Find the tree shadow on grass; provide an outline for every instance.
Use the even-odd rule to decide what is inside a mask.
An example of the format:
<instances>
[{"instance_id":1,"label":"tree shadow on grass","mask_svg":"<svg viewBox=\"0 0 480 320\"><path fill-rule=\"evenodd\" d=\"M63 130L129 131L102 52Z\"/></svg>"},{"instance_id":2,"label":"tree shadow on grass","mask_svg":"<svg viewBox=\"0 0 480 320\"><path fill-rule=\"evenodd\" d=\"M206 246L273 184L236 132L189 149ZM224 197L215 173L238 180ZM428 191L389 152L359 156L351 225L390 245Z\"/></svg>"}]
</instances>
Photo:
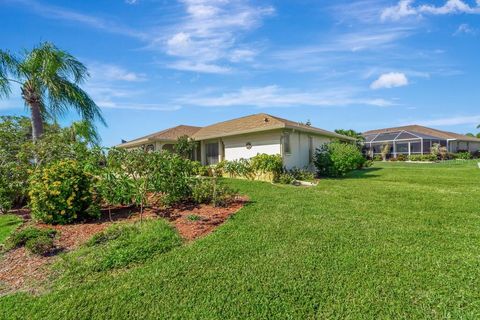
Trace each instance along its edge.
<instances>
[{"instance_id":1,"label":"tree shadow on grass","mask_svg":"<svg viewBox=\"0 0 480 320\"><path fill-rule=\"evenodd\" d=\"M357 179L365 179L379 177L379 175L374 173L377 171L382 170L384 170L381 168L363 168L365 169L361 169L353 171L345 176L344 178Z\"/></svg>"}]
</instances>

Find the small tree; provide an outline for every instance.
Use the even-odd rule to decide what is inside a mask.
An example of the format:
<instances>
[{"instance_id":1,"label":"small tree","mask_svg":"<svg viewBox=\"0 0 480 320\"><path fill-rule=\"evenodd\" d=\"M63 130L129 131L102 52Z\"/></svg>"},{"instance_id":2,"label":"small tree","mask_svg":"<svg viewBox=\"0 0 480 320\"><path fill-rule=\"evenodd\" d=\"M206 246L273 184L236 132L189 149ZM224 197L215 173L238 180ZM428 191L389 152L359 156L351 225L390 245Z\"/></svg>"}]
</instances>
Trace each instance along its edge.
<instances>
[{"instance_id":1,"label":"small tree","mask_svg":"<svg viewBox=\"0 0 480 320\"><path fill-rule=\"evenodd\" d=\"M112 216L111 212L112 206L119 205L127 204L131 204L134 197L132 180L127 177L122 170L116 170L116 168L109 167L111 168L105 168L101 175L99 185L99 190L103 200L108 207L109 218L112 222Z\"/></svg>"},{"instance_id":2,"label":"small tree","mask_svg":"<svg viewBox=\"0 0 480 320\"><path fill-rule=\"evenodd\" d=\"M390 144L386 144L382 146L381 151L382 160L385 161L387 161L387 157L390 153Z\"/></svg>"},{"instance_id":3,"label":"small tree","mask_svg":"<svg viewBox=\"0 0 480 320\"><path fill-rule=\"evenodd\" d=\"M130 180L128 185L129 189L129 195L131 195L133 203L140 208L140 218L143 222L143 212L147 201L147 197L149 190L151 177L152 173L150 164L151 154L141 149L129 150L112 148L108 155L108 166L114 170L120 171Z\"/></svg>"},{"instance_id":4,"label":"small tree","mask_svg":"<svg viewBox=\"0 0 480 320\"><path fill-rule=\"evenodd\" d=\"M185 135L183 136L182 136L177 139L177 143L174 146L174 151L182 157L186 159L192 158L191 157L195 148L196 143L194 139L190 138L186 135Z\"/></svg>"}]
</instances>

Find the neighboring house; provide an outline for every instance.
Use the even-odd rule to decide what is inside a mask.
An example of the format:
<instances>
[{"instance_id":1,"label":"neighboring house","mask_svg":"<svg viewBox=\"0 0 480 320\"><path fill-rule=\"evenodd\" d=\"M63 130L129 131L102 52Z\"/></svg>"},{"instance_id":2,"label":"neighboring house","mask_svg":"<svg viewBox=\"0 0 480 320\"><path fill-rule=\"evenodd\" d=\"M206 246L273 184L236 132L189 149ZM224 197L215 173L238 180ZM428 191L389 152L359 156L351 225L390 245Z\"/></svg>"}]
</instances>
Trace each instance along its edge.
<instances>
[{"instance_id":1,"label":"neighboring house","mask_svg":"<svg viewBox=\"0 0 480 320\"><path fill-rule=\"evenodd\" d=\"M475 152L480 150L480 139L450 132L443 131L418 125L409 125L400 127L388 128L368 131L363 133L365 140L365 145L370 156L376 155L381 153L382 146L386 145L390 145L390 153L395 157L399 154L409 155L414 154L429 154L434 143L446 147L449 152L455 153L461 151L466 151Z\"/></svg>"},{"instance_id":2,"label":"neighboring house","mask_svg":"<svg viewBox=\"0 0 480 320\"><path fill-rule=\"evenodd\" d=\"M345 136L332 132L296 122L261 113L213 124L202 128L187 126L180 126L165 130L128 142L122 143L117 147L126 148L136 148L140 147L153 150L165 150L167 145L170 151L178 137L186 134L197 141L197 150L192 158L199 161L205 165L215 164L223 160L237 160L241 158L251 158L258 154L281 154L285 168L314 168L311 166L315 149L328 142L335 140L349 141L354 142L353 138Z\"/></svg>"},{"instance_id":3,"label":"neighboring house","mask_svg":"<svg viewBox=\"0 0 480 320\"><path fill-rule=\"evenodd\" d=\"M140 148L150 151L161 150L167 150L172 151L175 144L180 137L185 136L192 137L197 131L201 129L200 127L181 125L175 127L167 129L142 137L121 144L116 147L131 149Z\"/></svg>"}]
</instances>

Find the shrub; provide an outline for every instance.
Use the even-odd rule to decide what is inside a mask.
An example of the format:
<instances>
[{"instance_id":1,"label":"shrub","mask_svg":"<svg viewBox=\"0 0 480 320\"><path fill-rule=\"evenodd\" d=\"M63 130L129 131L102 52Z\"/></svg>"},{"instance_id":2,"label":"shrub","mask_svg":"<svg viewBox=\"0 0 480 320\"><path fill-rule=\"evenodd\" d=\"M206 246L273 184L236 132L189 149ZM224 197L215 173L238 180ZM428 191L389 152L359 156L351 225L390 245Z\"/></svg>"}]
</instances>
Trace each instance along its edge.
<instances>
[{"instance_id":1,"label":"shrub","mask_svg":"<svg viewBox=\"0 0 480 320\"><path fill-rule=\"evenodd\" d=\"M253 177L253 173L254 171L250 161L242 158L242 159L235 160L231 161L224 161L222 164L222 170L230 177L243 177L248 179L252 179Z\"/></svg>"},{"instance_id":2,"label":"shrub","mask_svg":"<svg viewBox=\"0 0 480 320\"><path fill-rule=\"evenodd\" d=\"M65 160L53 163L43 168L37 169L30 178L29 192L30 198L30 206L33 217L46 223L59 224L63 224L70 223L76 220L99 216L98 198L94 186L94 178L89 174L84 171L82 166L76 160Z\"/></svg>"},{"instance_id":3,"label":"shrub","mask_svg":"<svg viewBox=\"0 0 480 320\"><path fill-rule=\"evenodd\" d=\"M373 157L373 161L382 161L383 160L381 155L376 155Z\"/></svg>"},{"instance_id":4,"label":"shrub","mask_svg":"<svg viewBox=\"0 0 480 320\"><path fill-rule=\"evenodd\" d=\"M160 219L156 220L147 220L142 223L126 224L128 223L115 224L104 231L96 235L82 247L64 256L57 266L64 274L77 279L82 279L90 274L109 270L119 268L127 267L133 264L146 261L162 253L168 252L175 247L181 245L181 238L168 223Z\"/></svg>"},{"instance_id":5,"label":"shrub","mask_svg":"<svg viewBox=\"0 0 480 320\"><path fill-rule=\"evenodd\" d=\"M189 215L188 214L187 219L190 221L197 221L201 220L201 217L197 215L193 214Z\"/></svg>"},{"instance_id":6,"label":"shrub","mask_svg":"<svg viewBox=\"0 0 480 320\"><path fill-rule=\"evenodd\" d=\"M52 250L54 246L53 241L56 234L56 230L52 229L41 229L33 227L27 227L27 228L14 232L7 240L6 246L7 250L9 250L23 246L33 253L38 254L45 254Z\"/></svg>"},{"instance_id":7,"label":"shrub","mask_svg":"<svg viewBox=\"0 0 480 320\"><path fill-rule=\"evenodd\" d=\"M332 142L324 145L316 151L315 156L314 163L317 169L319 175L324 176L337 177L346 175L350 171L360 168L365 162L364 157L355 145L341 142Z\"/></svg>"},{"instance_id":8,"label":"shrub","mask_svg":"<svg viewBox=\"0 0 480 320\"><path fill-rule=\"evenodd\" d=\"M194 150L195 150L196 143L194 139L190 138L186 135L185 135L178 138L176 143L174 146L174 150L177 154L186 159L188 159L192 158Z\"/></svg>"},{"instance_id":9,"label":"shrub","mask_svg":"<svg viewBox=\"0 0 480 320\"><path fill-rule=\"evenodd\" d=\"M296 180L294 176L290 173L289 172L285 172L280 175L278 179L278 182L284 184L291 184Z\"/></svg>"},{"instance_id":10,"label":"shrub","mask_svg":"<svg viewBox=\"0 0 480 320\"><path fill-rule=\"evenodd\" d=\"M463 151L465 152L459 152L455 155L457 159L468 160L473 158L471 153L467 151Z\"/></svg>"},{"instance_id":11,"label":"shrub","mask_svg":"<svg viewBox=\"0 0 480 320\"><path fill-rule=\"evenodd\" d=\"M164 201L166 205L172 204L188 198L191 194L191 190L190 186L193 179L195 165L193 161L183 158L176 154L165 152L155 152L148 155L148 163L147 170L143 173L148 180L147 187L150 191L164 193Z\"/></svg>"},{"instance_id":12,"label":"shrub","mask_svg":"<svg viewBox=\"0 0 480 320\"><path fill-rule=\"evenodd\" d=\"M241 177L249 179L255 179L264 174L270 174L273 181L277 181L279 176L283 171L283 161L280 155L258 154L250 159L241 159L230 161L223 161L216 167L221 167L222 171L230 177Z\"/></svg>"},{"instance_id":13,"label":"shrub","mask_svg":"<svg viewBox=\"0 0 480 320\"><path fill-rule=\"evenodd\" d=\"M251 159L251 164L252 170L258 173L273 173L274 177L278 177L282 173L283 169L283 161L281 156L277 154L273 155L263 154L258 154Z\"/></svg>"},{"instance_id":14,"label":"shrub","mask_svg":"<svg viewBox=\"0 0 480 320\"><path fill-rule=\"evenodd\" d=\"M209 176L209 168L208 166L204 166L199 162L196 161L192 163L193 167L193 171L195 175L199 176L203 176L205 177Z\"/></svg>"},{"instance_id":15,"label":"shrub","mask_svg":"<svg viewBox=\"0 0 480 320\"><path fill-rule=\"evenodd\" d=\"M44 255L50 252L51 252L54 247L53 239L52 237L44 236L40 236L32 239L30 239L26 242L25 247L31 252L38 255Z\"/></svg>"},{"instance_id":16,"label":"shrub","mask_svg":"<svg viewBox=\"0 0 480 320\"><path fill-rule=\"evenodd\" d=\"M306 181L310 181L315 179L315 175L313 172L303 169L293 168L290 170L288 170L288 174L290 174L296 180Z\"/></svg>"},{"instance_id":17,"label":"shrub","mask_svg":"<svg viewBox=\"0 0 480 320\"><path fill-rule=\"evenodd\" d=\"M405 161L409 158L405 155L403 154L398 154L397 156L397 160L400 161Z\"/></svg>"},{"instance_id":18,"label":"shrub","mask_svg":"<svg viewBox=\"0 0 480 320\"><path fill-rule=\"evenodd\" d=\"M436 155L432 154L427 154L421 155L423 154L420 154L416 155L411 155L407 158L411 161L428 162L433 162L438 160Z\"/></svg>"},{"instance_id":19,"label":"shrub","mask_svg":"<svg viewBox=\"0 0 480 320\"><path fill-rule=\"evenodd\" d=\"M228 204L236 194L236 192L226 186L217 183L217 180L214 178L201 178L195 180L192 184L192 199L195 203L204 204L211 204L215 206L224 206Z\"/></svg>"}]
</instances>

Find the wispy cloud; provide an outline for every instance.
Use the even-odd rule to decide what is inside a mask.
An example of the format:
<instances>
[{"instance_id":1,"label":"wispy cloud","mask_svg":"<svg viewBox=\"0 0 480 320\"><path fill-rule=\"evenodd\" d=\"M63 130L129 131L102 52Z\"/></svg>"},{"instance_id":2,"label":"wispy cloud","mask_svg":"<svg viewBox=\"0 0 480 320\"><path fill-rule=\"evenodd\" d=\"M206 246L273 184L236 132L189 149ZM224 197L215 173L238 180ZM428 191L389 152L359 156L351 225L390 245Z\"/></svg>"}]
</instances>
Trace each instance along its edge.
<instances>
[{"instance_id":1,"label":"wispy cloud","mask_svg":"<svg viewBox=\"0 0 480 320\"><path fill-rule=\"evenodd\" d=\"M404 73L394 72L388 72L390 73L381 74L376 80L371 83L370 88L376 90L376 89L389 88L400 87L408 85L408 79Z\"/></svg>"},{"instance_id":2,"label":"wispy cloud","mask_svg":"<svg viewBox=\"0 0 480 320\"><path fill-rule=\"evenodd\" d=\"M240 35L259 26L263 18L274 13L273 7L267 6L258 7L251 5L247 1L237 0L228 1L222 0L182 0L186 14L180 18L180 23L169 28L167 37L156 38L151 42L150 47L160 45L170 57L174 57L176 61L167 65L171 68L191 71L213 73L226 73L231 69L222 65L230 62L234 63L251 59L257 52L239 41Z\"/></svg>"},{"instance_id":3,"label":"wispy cloud","mask_svg":"<svg viewBox=\"0 0 480 320\"><path fill-rule=\"evenodd\" d=\"M271 86L242 88L240 90L217 95L211 94L190 95L176 100L180 104L207 107L253 106L263 108L310 106L326 107L356 105L366 105L384 107L393 105L393 102L380 98L364 98L353 94L357 91L353 88L345 89L336 89L321 91L306 91L282 88L275 85L269 85Z\"/></svg>"},{"instance_id":4,"label":"wispy cloud","mask_svg":"<svg viewBox=\"0 0 480 320\"><path fill-rule=\"evenodd\" d=\"M62 20L71 23L78 23L97 29L103 30L107 32L128 36L142 40L146 40L149 38L147 33L142 32L112 21L110 20L100 18L96 16L78 12L61 7L39 2L35 0L4 0L5 3L15 4L20 5L31 11L35 12L37 14L50 19Z\"/></svg>"},{"instance_id":5,"label":"wispy cloud","mask_svg":"<svg viewBox=\"0 0 480 320\"><path fill-rule=\"evenodd\" d=\"M123 103L117 103L110 101L100 101L96 104L102 108L107 109L131 110L144 111L160 111L164 112L181 110L181 106L177 105L166 106L155 104L144 104L140 103L136 104L132 103L133 104Z\"/></svg>"},{"instance_id":6,"label":"wispy cloud","mask_svg":"<svg viewBox=\"0 0 480 320\"><path fill-rule=\"evenodd\" d=\"M147 80L146 75L142 73L138 73L131 71L127 70L120 66L112 64L106 64L97 62L93 62L88 65L88 69L94 81L102 82L117 81L135 82Z\"/></svg>"},{"instance_id":7,"label":"wispy cloud","mask_svg":"<svg viewBox=\"0 0 480 320\"><path fill-rule=\"evenodd\" d=\"M428 4L426 4L415 6L415 0L400 0L396 5L384 9L381 13L381 21L391 20L396 21L406 17L413 16L418 17L424 14L438 15L457 14L480 14L480 2L478 1L473 5L461 0L446 0L443 5L439 6Z\"/></svg>"},{"instance_id":8,"label":"wispy cloud","mask_svg":"<svg viewBox=\"0 0 480 320\"><path fill-rule=\"evenodd\" d=\"M460 24L457 29L453 34L454 36L465 35L476 35L478 34L478 30L472 27L466 23L462 23L464 24Z\"/></svg>"}]
</instances>

